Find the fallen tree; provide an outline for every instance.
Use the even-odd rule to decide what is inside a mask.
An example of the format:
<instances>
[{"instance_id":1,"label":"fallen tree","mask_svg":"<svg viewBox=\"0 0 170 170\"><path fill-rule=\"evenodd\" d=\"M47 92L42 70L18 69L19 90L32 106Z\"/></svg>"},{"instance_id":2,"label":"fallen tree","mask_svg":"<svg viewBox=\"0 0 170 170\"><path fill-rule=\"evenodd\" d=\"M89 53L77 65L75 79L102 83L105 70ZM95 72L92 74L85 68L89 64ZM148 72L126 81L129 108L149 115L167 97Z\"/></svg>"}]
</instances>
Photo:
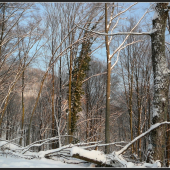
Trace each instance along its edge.
<instances>
[{"instance_id":1,"label":"fallen tree","mask_svg":"<svg viewBox=\"0 0 170 170\"><path fill-rule=\"evenodd\" d=\"M71 161L75 159L83 160L83 162L89 162L101 167L160 167L161 165L158 160L152 163L143 163L137 164L130 162L126 161L126 159L121 155L126 152L130 146L141 138L145 136L158 127L166 124L170 124L170 122L165 121L161 123L157 123L151 126L147 131L143 133L127 144L123 141L119 142L115 142L107 144L101 144L101 141L87 143L83 143L71 144L63 146L59 148L44 151L34 152L30 149L33 147L39 147L47 143L48 142L58 139L58 136L51 138L45 139L38 141L36 141L29 145L25 147L22 147L12 141L16 140L14 139L10 141L0 139L0 154L6 154L27 159L39 159L44 158L51 159L55 160L55 157L61 157L65 158L64 162L66 163ZM109 154L105 154L102 152L98 150L88 150L88 149L107 145L111 145L120 146L120 144L126 144L121 150ZM76 161L79 162L81 161Z\"/></svg>"},{"instance_id":2,"label":"fallen tree","mask_svg":"<svg viewBox=\"0 0 170 170\"><path fill-rule=\"evenodd\" d=\"M92 151L86 150L78 147L74 147L71 149L71 153L70 153L72 157L84 160L85 161L86 161L99 165L97 166L112 167L121 167L123 166L121 162L120 162L115 159L110 159L110 157L106 155L102 152L101 151L91 150Z\"/></svg>"},{"instance_id":3,"label":"fallen tree","mask_svg":"<svg viewBox=\"0 0 170 170\"><path fill-rule=\"evenodd\" d=\"M125 161L125 159L120 155L122 154L134 143L141 138L145 136L153 130L159 127L160 126L167 124L170 124L170 122L164 121L166 122L158 123L157 123L153 125L145 132L140 135L134 139L129 143L122 148L122 149L117 152L113 152L113 153L108 155L104 155L102 152L93 150L94 151L87 151L87 150L76 147L73 147L71 151L71 156L76 158L80 159L93 163L97 164L98 166L115 167L127 167L125 166L129 163ZM148 164L146 167L147 167L150 165ZM159 161L155 162L158 163L158 162ZM160 164L157 165L160 166Z\"/></svg>"}]
</instances>

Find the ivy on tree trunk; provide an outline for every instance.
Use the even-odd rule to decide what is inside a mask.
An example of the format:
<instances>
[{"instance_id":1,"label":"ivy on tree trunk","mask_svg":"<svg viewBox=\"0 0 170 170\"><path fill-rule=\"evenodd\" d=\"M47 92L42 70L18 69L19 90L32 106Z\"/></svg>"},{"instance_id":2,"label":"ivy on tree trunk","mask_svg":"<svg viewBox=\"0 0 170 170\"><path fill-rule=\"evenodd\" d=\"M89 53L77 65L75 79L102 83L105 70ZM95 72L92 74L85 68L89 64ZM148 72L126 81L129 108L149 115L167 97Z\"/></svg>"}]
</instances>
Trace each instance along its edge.
<instances>
[{"instance_id":1,"label":"ivy on tree trunk","mask_svg":"<svg viewBox=\"0 0 170 170\"><path fill-rule=\"evenodd\" d=\"M75 60L74 68L72 72L72 83L71 87L72 91L71 98L71 131L72 135L73 133L76 129L76 124L78 117L78 112L82 111L81 104L81 98L84 93L83 89L82 88L83 81L86 76L86 72L89 68L89 63L91 59L90 55L89 54L91 50L90 51L91 44L90 39L85 41L82 44L82 49L80 53L80 56L77 58Z\"/></svg>"}]
</instances>

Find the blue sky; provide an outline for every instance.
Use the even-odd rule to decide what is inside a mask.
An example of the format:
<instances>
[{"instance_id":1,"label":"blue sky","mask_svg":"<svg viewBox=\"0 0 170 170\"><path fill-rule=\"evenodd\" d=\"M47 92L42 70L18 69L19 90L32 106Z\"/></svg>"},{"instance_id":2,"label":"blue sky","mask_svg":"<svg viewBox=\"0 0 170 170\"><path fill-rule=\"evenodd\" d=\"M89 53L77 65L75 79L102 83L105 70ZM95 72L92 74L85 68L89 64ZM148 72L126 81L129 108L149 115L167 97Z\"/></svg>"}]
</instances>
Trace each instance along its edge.
<instances>
[{"instance_id":1,"label":"blue sky","mask_svg":"<svg viewBox=\"0 0 170 170\"><path fill-rule=\"evenodd\" d=\"M131 11L127 11L124 15L124 17L127 17L127 19L132 17L136 17L137 22L143 15L146 11L150 5L150 3L140 2L139 3L131 8L133 10ZM100 58L102 60L107 61L106 55L106 51L104 46L103 48L98 50L98 52L96 52L95 57ZM150 29L152 29L152 23L151 19L152 21L153 12L149 12L151 13L146 14L145 18L143 20L146 18L147 18L148 22L150 25ZM146 31L144 28L145 27L141 27L143 32ZM127 3L128 7L129 6L134 3ZM128 25L128 22L127 23Z\"/></svg>"},{"instance_id":2,"label":"blue sky","mask_svg":"<svg viewBox=\"0 0 170 170\"><path fill-rule=\"evenodd\" d=\"M129 18L134 16L135 18L136 16L137 21L142 17L146 10L150 5L150 3L144 2L139 2L139 3L131 8L133 10L129 12L128 10L124 15L124 17L125 17ZM106 55L106 51L105 46L101 49L99 49L95 54L94 52L94 57L95 57L103 61L106 61L107 60ZM147 23L150 24L150 26L152 26L152 22L151 21L153 14L153 12L151 12L144 17L147 18L148 22L147 20ZM41 63L41 57L40 59L40 63L39 61L38 65L34 65L33 67L36 67L41 66L38 68L43 68L44 66L42 61ZM135 2L128 3L128 1L125 5L129 6ZM39 3L36 4L39 6ZM144 31L146 30L141 30ZM114 61L114 56L113 59Z\"/></svg>"}]
</instances>

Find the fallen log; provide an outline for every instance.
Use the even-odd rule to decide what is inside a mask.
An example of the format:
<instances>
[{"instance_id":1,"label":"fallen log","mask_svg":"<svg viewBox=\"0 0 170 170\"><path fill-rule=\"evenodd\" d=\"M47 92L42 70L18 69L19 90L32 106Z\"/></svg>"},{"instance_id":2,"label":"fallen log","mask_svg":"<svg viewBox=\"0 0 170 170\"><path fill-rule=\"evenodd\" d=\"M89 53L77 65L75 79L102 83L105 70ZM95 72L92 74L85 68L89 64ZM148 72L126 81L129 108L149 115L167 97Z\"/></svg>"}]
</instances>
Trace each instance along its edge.
<instances>
[{"instance_id":1,"label":"fallen log","mask_svg":"<svg viewBox=\"0 0 170 170\"><path fill-rule=\"evenodd\" d=\"M72 157L80 159L91 163L97 164L98 166L111 167L112 167L112 165L104 163L103 162L91 159L90 159L87 157L81 156L78 154L73 154Z\"/></svg>"},{"instance_id":2,"label":"fallen log","mask_svg":"<svg viewBox=\"0 0 170 170\"><path fill-rule=\"evenodd\" d=\"M91 150L92 151L86 150L78 147L74 147L71 149L71 153L70 153L72 157L83 160L88 162L93 163L100 167L123 167L122 163L117 160L111 159L111 157L109 157L102 152L101 151Z\"/></svg>"}]
</instances>

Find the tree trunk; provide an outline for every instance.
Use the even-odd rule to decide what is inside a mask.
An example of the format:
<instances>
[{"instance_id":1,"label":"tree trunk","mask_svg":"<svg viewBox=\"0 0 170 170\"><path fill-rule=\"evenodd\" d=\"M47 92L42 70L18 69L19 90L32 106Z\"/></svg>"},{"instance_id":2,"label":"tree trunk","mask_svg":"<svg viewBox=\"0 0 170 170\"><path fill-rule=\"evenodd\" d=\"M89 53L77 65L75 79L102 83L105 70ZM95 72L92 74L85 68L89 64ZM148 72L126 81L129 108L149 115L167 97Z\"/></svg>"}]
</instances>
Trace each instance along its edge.
<instances>
[{"instance_id":1,"label":"tree trunk","mask_svg":"<svg viewBox=\"0 0 170 170\"><path fill-rule=\"evenodd\" d=\"M138 130L137 135L139 136L141 133L141 111L142 113L141 104L141 99L139 90L139 86L138 75L139 75L137 69L136 70L136 82L137 88L136 86L137 90L136 88L137 96L137 100L138 114ZM140 138L137 144L135 144L139 147L137 148L138 150L138 155L141 160L141 140Z\"/></svg>"},{"instance_id":2,"label":"tree trunk","mask_svg":"<svg viewBox=\"0 0 170 170\"><path fill-rule=\"evenodd\" d=\"M72 142L72 138L71 125L71 101L72 97L71 94L72 96L71 92L72 88L71 90L72 80L72 74L73 60L73 51L74 49L69 48L71 49L70 52L70 61L69 76L69 87L68 98L69 96L68 101L69 108L68 110L69 114L68 112L68 135L70 135L68 138L68 143L71 143ZM69 41L71 45L72 44L74 40L74 33L73 31L72 36L69 37ZM71 37L71 41L70 38Z\"/></svg>"},{"instance_id":3,"label":"tree trunk","mask_svg":"<svg viewBox=\"0 0 170 170\"><path fill-rule=\"evenodd\" d=\"M9 137L9 131L10 127L9 124L10 110L9 105L8 103L7 109L6 113L7 112L6 126L6 140L10 140Z\"/></svg>"},{"instance_id":4,"label":"tree trunk","mask_svg":"<svg viewBox=\"0 0 170 170\"><path fill-rule=\"evenodd\" d=\"M2 42L5 28L5 3L3 3L3 17L1 23L1 29L0 42L0 64L2 59L1 56L2 58L2 44L1 46Z\"/></svg>"},{"instance_id":5,"label":"tree trunk","mask_svg":"<svg viewBox=\"0 0 170 170\"><path fill-rule=\"evenodd\" d=\"M129 107L130 121L130 126L131 138L131 142L133 139L133 125L132 120L133 122L132 114L133 110L132 112L132 99L133 95L132 97L133 93L133 72L132 70L132 74L131 74L129 87L130 87L129 102ZM134 145L133 144L131 149L133 154L134 152Z\"/></svg>"},{"instance_id":6,"label":"tree trunk","mask_svg":"<svg viewBox=\"0 0 170 170\"><path fill-rule=\"evenodd\" d=\"M57 116L58 122L57 121L58 125L57 127L58 127L57 131L59 137L60 136L59 132L60 134L60 120L62 111L61 108L62 94L62 80L61 67L61 61L62 63L61 58L60 56L60 69L59 67L60 71L59 69L60 79L60 85L59 98L59 105L58 114L58 118ZM61 142L60 144L58 141L57 147L60 147Z\"/></svg>"},{"instance_id":7,"label":"tree trunk","mask_svg":"<svg viewBox=\"0 0 170 170\"><path fill-rule=\"evenodd\" d=\"M86 161L96 164L100 167L123 167L123 164L117 160L113 160L109 162L110 161L105 162L101 162L103 161L97 159L97 156L95 159L95 155L93 159L88 157L87 155L82 155L79 153L75 153L77 154L73 154L72 157ZM91 151L85 150L87 154L88 151L90 156L91 153L92 155ZM95 151L96 150L93 150L93 154Z\"/></svg>"},{"instance_id":8,"label":"tree trunk","mask_svg":"<svg viewBox=\"0 0 170 170\"><path fill-rule=\"evenodd\" d=\"M89 120L88 122L89 116L89 99L88 86L88 80L86 83L86 142L88 142L88 140L87 140L89 137ZM87 77L88 77L88 76L87 75Z\"/></svg>"},{"instance_id":9,"label":"tree trunk","mask_svg":"<svg viewBox=\"0 0 170 170\"><path fill-rule=\"evenodd\" d=\"M22 118L21 131L21 135L19 143L22 147L23 130L24 124L24 116L25 112L24 101L24 86L25 86L24 82L25 84L24 79L25 79L24 74L25 74L23 70L22 77L22 99L21 103L22 107ZM25 64L25 56L24 58L24 62L23 60L24 63L22 64L21 60L22 62L21 55L20 56L21 52L19 48L20 48L19 45L19 37L18 40L18 45L19 53L19 57L21 64L21 68L22 66L24 70ZM18 25L17 23L17 27L18 29Z\"/></svg>"},{"instance_id":10,"label":"tree trunk","mask_svg":"<svg viewBox=\"0 0 170 170\"><path fill-rule=\"evenodd\" d=\"M19 142L22 147L23 130L24 123L24 119L25 110L24 105L24 72L23 70L22 77L22 120L21 131L21 135L20 142ZM25 57L24 60L24 66L22 67L25 67Z\"/></svg>"},{"instance_id":11,"label":"tree trunk","mask_svg":"<svg viewBox=\"0 0 170 170\"><path fill-rule=\"evenodd\" d=\"M167 7L168 3L157 3L156 7L155 8L155 14L153 20L153 31L155 31L151 34L152 50L152 60L154 79L154 90L153 107L152 124L165 121L167 120L168 102L169 80L167 65L167 63L165 53L165 35L166 21L168 16L168 12ZM166 166L165 165L166 135L166 125L164 125L155 130L152 131L151 136L151 142L152 148L151 155L153 156L153 160L160 160L162 166Z\"/></svg>"},{"instance_id":12,"label":"tree trunk","mask_svg":"<svg viewBox=\"0 0 170 170\"><path fill-rule=\"evenodd\" d=\"M69 94L68 92L69 99L68 100L69 108L68 112L69 110L68 117L68 135L72 135L71 130L71 89L72 75L72 61L73 55L72 57L73 53L71 49L70 54L70 62L69 77ZM72 141L72 136L69 136L69 140L68 140L70 144Z\"/></svg>"},{"instance_id":13,"label":"tree trunk","mask_svg":"<svg viewBox=\"0 0 170 170\"><path fill-rule=\"evenodd\" d=\"M51 105L52 109L52 137L55 137L56 134L55 129L56 131L55 120L55 115L54 100L54 85L55 87L54 79L54 64L52 67L52 83L51 81L52 85L52 107ZM54 49L53 40L53 33L52 36L52 64L53 62L54 55L53 52L53 47ZM52 145L52 149L55 149L56 147L55 143L53 141Z\"/></svg>"},{"instance_id":14,"label":"tree trunk","mask_svg":"<svg viewBox=\"0 0 170 170\"><path fill-rule=\"evenodd\" d=\"M170 165L170 125L167 125L167 133L166 131L167 135L166 144L167 142L166 149L166 159L167 159L166 163L166 167L169 167ZM168 113L167 116L167 121L170 121L170 118Z\"/></svg>"},{"instance_id":15,"label":"tree trunk","mask_svg":"<svg viewBox=\"0 0 170 170\"><path fill-rule=\"evenodd\" d=\"M110 142L110 134L109 125L110 109L110 90L111 82L110 84L111 69L111 65L110 52L109 47L108 36L105 36L106 53L107 57L107 77L106 94L106 110L105 127L105 142L106 144ZM108 34L107 21L107 3L105 3L105 33ZM108 154L110 150L108 149L110 149L109 145L106 145L105 148L105 153Z\"/></svg>"}]
</instances>

